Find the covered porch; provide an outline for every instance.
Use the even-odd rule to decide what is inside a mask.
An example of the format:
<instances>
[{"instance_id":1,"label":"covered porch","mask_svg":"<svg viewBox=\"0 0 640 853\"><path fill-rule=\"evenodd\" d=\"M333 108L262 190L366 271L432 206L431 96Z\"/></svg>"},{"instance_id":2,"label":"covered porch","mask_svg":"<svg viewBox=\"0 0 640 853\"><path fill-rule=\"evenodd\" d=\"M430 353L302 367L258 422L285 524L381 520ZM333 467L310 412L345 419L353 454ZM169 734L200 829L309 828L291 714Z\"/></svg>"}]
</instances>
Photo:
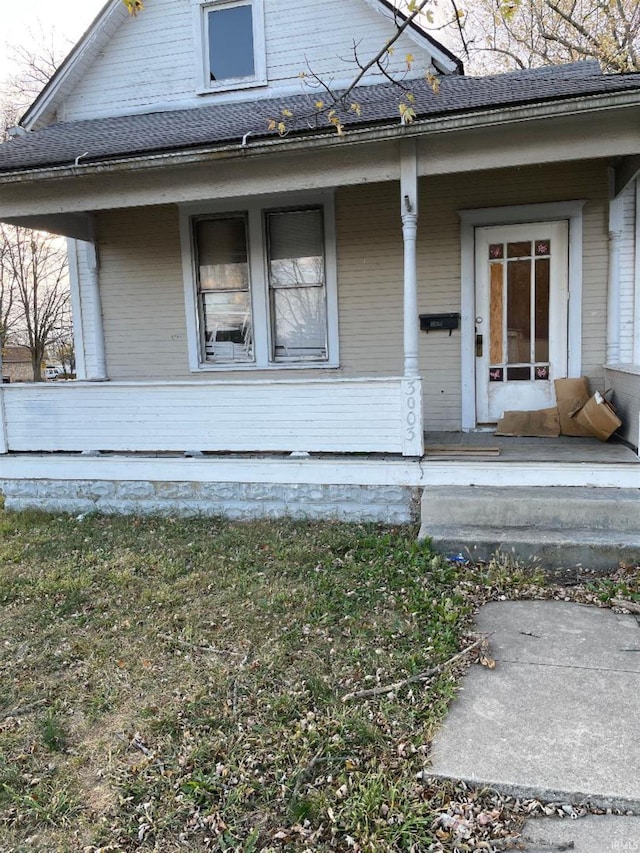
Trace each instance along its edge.
<instances>
[{"instance_id":1,"label":"covered porch","mask_svg":"<svg viewBox=\"0 0 640 853\"><path fill-rule=\"evenodd\" d=\"M620 306L630 287L618 275L637 171L638 133L634 103L623 101L609 112L609 136L595 133L592 112L520 105L496 112L488 123L475 115L428 119L411 127L362 128L345 137L242 140L214 150L175 151L1 175L0 219L64 234L71 239L71 274L79 381L0 388L0 479L10 500L39 500L43 507L63 491L69 508L125 509L136 493L141 511L172 497L186 512L229 511L224 495L249 514L252 491L264 495L266 510L394 520L416 518L420 490L433 484L640 487L637 458L629 448L575 440L497 440L477 429L487 420L477 408L478 318L475 245L478 229L509 229L489 243L510 244L521 225L565 222L567 309L560 376L589 376L594 388L612 387L623 402L627 441L637 446L640 415L640 373L621 364L631 344ZM254 298L252 353L235 363L216 362L202 331L194 281L193 222L206 214L246 221L249 244L262 241L267 213L306 206L323 211L327 280L327 336L324 363L278 361L270 346L269 285L263 244L247 262L264 287ZM421 331L419 318L422 313L459 316L457 329ZM530 385L552 385L552 369L542 384L529 372ZM494 358L481 369L486 382ZM491 347L485 334L485 362Z\"/></svg>"}]
</instances>

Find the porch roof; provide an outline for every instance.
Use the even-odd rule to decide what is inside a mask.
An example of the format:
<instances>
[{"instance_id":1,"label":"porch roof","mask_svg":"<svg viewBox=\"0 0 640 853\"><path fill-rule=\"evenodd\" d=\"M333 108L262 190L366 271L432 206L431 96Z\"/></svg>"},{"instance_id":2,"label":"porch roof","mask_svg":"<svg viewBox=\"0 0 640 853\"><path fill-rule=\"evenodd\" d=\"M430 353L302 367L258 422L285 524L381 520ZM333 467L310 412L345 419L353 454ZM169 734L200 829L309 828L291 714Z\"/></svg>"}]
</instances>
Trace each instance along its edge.
<instances>
[{"instance_id":1,"label":"porch roof","mask_svg":"<svg viewBox=\"0 0 640 853\"><path fill-rule=\"evenodd\" d=\"M327 133L327 120L317 116L313 103L317 96L300 96L213 105L189 109L60 123L16 137L0 146L0 173L23 172L51 167L104 162L140 155L166 153L222 146L249 136L253 139L277 136L268 130L269 120L280 118L284 109L293 112L290 135L295 136ZM419 81L411 86L415 99L414 107L418 119L438 118L514 106L544 104L556 101L640 91L640 73L604 75L597 62L579 62L561 66L547 67L484 77L445 76L439 79L439 90L436 94L427 81ZM392 83L358 88L348 100L360 104L360 116L354 110L346 110L340 119L347 128L381 127L399 125L398 102L402 93Z\"/></svg>"}]
</instances>

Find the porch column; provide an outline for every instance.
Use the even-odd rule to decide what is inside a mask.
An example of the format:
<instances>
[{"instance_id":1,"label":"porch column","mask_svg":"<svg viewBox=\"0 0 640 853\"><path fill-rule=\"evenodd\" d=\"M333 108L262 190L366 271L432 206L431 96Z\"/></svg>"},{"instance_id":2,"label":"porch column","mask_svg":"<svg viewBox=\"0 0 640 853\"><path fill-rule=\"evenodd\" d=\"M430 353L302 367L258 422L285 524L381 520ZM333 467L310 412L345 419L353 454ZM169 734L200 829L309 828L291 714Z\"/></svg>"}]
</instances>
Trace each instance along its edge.
<instances>
[{"instance_id":1,"label":"porch column","mask_svg":"<svg viewBox=\"0 0 640 853\"><path fill-rule=\"evenodd\" d=\"M84 243L87 278L87 298L83 304L84 333L87 334L87 325L91 328L94 356L86 366L87 374L86 378L90 381L108 381L106 362L104 331L100 290L99 257L94 234L92 241Z\"/></svg>"},{"instance_id":2,"label":"porch column","mask_svg":"<svg viewBox=\"0 0 640 853\"><path fill-rule=\"evenodd\" d=\"M416 254L418 211L417 155L415 140L403 140L401 147L401 213L404 253L404 286L403 291L404 339L404 367L402 389L403 456L422 456L424 449L423 436L422 385L418 366L419 333L417 287L417 261Z\"/></svg>"},{"instance_id":3,"label":"porch column","mask_svg":"<svg viewBox=\"0 0 640 853\"><path fill-rule=\"evenodd\" d=\"M415 140L402 141L401 156L401 212L404 248L404 377L419 377L418 358L418 342L419 338L417 292L417 268L416 251L418 211L417 164Z\"/></svg>"},{"instance_id":4,"label":"porch column","mask_svg":"<svg viewBox=\"0 0 640 853\"><path fill-rule=\"evenodd\" d=\"M607 364L617 364L620 360L620 324L621 298L620 281L621 245L623 234L623 198L619 196L610 200L609 207L609 245L608 268L607 321L607 339L606 358Z\"/></svg>"}]
</instances>

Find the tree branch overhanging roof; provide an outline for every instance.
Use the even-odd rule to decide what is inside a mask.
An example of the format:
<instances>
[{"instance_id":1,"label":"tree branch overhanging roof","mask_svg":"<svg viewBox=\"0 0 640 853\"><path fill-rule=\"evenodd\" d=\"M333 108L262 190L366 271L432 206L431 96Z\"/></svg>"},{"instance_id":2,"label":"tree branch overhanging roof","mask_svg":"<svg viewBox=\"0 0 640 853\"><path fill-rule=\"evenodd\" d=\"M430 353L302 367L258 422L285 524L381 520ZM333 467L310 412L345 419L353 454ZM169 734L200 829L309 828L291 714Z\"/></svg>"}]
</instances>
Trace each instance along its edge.
<instances>
[{"instance_id":1,"label":"tree branch overhanging roof","mask_svg":"<svg viewBox=\"0 0 640 853\"><path fill-rule=\"evenodd\" d=\"M179 110L61 123L15 138L0 146L0 173L35 172L52 167L96 164L162 154L216 149L235 145L241 148L244 140L252 142L279 138L268 130L269 119L286 107L295 115L289 138L293 140L336 132L313 117L313 107L306 95L287 98L220 104ZM640 74L604 75L595 61L562 65L479 78L456 76L442 78L439 92L435 94L426 81L415 81L415 109L418 122L469 115L481 120L500 110L523 106L553 108L554 104L580 102L579 109L587 109L589 100L614 97L640 104ZM360 88L354 95L361 106L360 116L347 110L342 118L346 131L370 128L397 128L400 124L397 91L390 83Z\"/></svg>"},{"instance_id":2,"label":"tree branch overhanging roof","mask_svg":"<svg viewBox=\"0 0 640 853\"><path fill-rule=\"evenodd\" d=\"M97 54L108 42L115 31L129 16L122 0L108 0L80 39L60 65L56 72L20 120L20 126L27 130L35 130L47 125L54 119L59 102L65 97L75 80L79 78ZM463 74L463 62L432 36L418 22L413 21L407 31L408 35L435 55L434 62L442 73ZM396 16L402 21L407 17L388 0L363 0L369 5L375 7L389 18Z\"/></svg>"}]
</instances>

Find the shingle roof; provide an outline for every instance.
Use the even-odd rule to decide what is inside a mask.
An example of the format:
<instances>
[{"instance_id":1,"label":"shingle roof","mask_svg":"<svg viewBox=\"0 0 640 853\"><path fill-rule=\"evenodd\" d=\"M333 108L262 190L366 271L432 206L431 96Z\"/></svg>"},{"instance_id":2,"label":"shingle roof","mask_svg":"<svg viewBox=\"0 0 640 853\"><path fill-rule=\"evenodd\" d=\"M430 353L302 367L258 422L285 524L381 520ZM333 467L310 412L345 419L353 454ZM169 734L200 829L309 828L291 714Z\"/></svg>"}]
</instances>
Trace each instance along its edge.
<instances>
[{"instance_id":1,"label":"shingle roof","mask_svg":"<svg viewBox=\"0 0 640 853\"><path fill-rule=\"evenodd\" d=\"M31 363L31 351L25 346L7 346L3 351L2 358L3 364L18 364L27 362Z\"/></svg>"},{"instance_id":2,"label":"shingle roof","mask_svg":"<svg viewBox=\"0 0 640 853\"><path fill-rule=\"evenodd\" d=\"M284 109L290 109L295 116L292 135L327 132L326 118L318 119L313 106L314 97L300 96L209 105L189 109L61 123L15 138L0 146L0 173L72 164L80 156L83 164L140 155L213 147L241 141L247 133L254 139L275 135L267 130L269 120L278 118ZM640 73L604 76L595 62L581 62L567 65L482 77L447 76L440 78L440 90L436 94L424 80L412 86L417 118L433 118L495 108L630 91L640 91ZM399 123L398 104L400 93L395 85L386 84L359 88L349 99L359 102L361 113L347 112L343 118L346 129Z\"/></svg>"}]
</instances>

